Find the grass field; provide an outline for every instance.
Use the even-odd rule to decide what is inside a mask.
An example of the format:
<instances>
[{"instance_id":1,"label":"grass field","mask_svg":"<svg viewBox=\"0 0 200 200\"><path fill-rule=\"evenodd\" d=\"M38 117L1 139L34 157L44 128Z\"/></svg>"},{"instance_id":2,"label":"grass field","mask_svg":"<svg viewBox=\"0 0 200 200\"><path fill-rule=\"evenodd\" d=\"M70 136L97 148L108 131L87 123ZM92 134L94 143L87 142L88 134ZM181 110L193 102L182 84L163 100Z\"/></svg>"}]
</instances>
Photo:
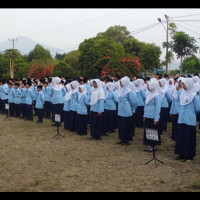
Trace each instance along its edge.
<instances>
[{"instance_id":1,"label":"grass field","mask_svg":"<svg viewBox=\"0 0 200 200\"><path fill-rule=\"evenodd\" d=\"M0 114L0 192L13 192L142 192L166 192L164 191L178 192L189 191L200 192L200 133L198 133L198 143L197 156L194 161L185 163L175 160L174 149L174 143L169 139L170 133L165 133L162 137L163 144L157 153L157 158L165 162L164 166L158 163L158 168L152 163L146 166L144 164L152 158L152 154L144 152L145 147L142 143L143 139L143 129L137 129L133 143L129 146L119 146L115 144L118 140L117 133L113 134L108 137L104 137L102 141L89 141L90 136L78 136L74 133L66 132L61 126L61 134L66 135L66 138L55 139L51 142L52 137L56 134L56 128L51 126L50 120L45 120L44 124L37 124L34 122L25 122L19 119L12 119L12 121L2 121L5 117Z\"/></svg>"}]
</instances>

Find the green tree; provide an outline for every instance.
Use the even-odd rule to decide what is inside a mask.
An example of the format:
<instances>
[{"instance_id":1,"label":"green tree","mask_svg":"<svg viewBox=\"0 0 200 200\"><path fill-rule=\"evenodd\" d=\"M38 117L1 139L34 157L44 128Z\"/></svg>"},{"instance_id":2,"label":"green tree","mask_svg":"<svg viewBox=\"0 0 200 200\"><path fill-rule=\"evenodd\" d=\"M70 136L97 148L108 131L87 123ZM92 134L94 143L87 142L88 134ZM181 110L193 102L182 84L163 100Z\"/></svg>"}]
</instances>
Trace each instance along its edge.
<instances>
[{"instance_id":1,"label":"green tree","mask_svg":"<svg viewBox=\"0 0 200 200\"><path fill-rule=\"evenodd\" d=\"M18 50L14 49L8 49L4 51L4 56L10 60L10 77L13 78L14 78L14 61L21 56L20 52Z\"/></svg>"},{"instance_id":2,"label":"green tree","mask_svg":"<svg viewBox=\"0 0 200 200\"><path fill-rule=\"evenodd\" d=\"M126 26L119 26L115 25L117 26L113 26L109 28L108 28L106 32L98 33L97 36L98 37L100 38L112 40L117 43L121 44L125 43L124 42L127 38L131 38L133 36L131 36L129 31L128 31Z\"/></svg>"},{"instance_id":3,"label":"green tree","mask_svg":"<svg viewBox=\"0 0 200 200\"><path fill-rule=\"evenodd\" d=\"M176 32L174 36L173 35L173 40L170 47L171 47L172 51L176 54L178 59L180 58L181 59L180 70L181 75L182 73L182 67L183 59L185 56L189 56L195 53L197 53L197 51L199 47L194 44L196 44L196 40L192 37L191 37L187 34L181 31L180 32Z\"/></svg>"},{"instance_id":4,"label":"green tree","mask_svg":"<svg viewBox=\"0 0 200 200\"><path fill-rule=\"evenodd\" d=\"M19 79L26 78L28 77L29 69L30 69L30 65L29 63L25 61L24 57L20 57L22 58L17 58L15 61L15 69L14 74L15 72L15 78Z\"/></svg>"},{"instance_id":5,"label":"green tree","mask_svg":"<svg viewBox=\"0 0 200 200\"><path fill-rule=\"evenodd\" d=\"M200 72L200 60L194 55L190 55L192 56L186 57L183 61L183 73L189 74L193 74L198 73Z\"/></svg>"},{"instance_id":6,"label":"green tree","mask_svg":"<svg viewBox=\"0 0 200 200\"><path fill-rule=\"evenodd\" d=\"M64 53L65 54L56 53L56 54L55 58L59 60L63 60L65 58L66 54Z\"/></svg>"},{"instance_id":7,"label":"green tree","mask_svg":"<svg viewBox=\"0 0 200 200\"><path fill-rule=\"evenodd\" d=\"M59 77L63 76L68 77L74 77L76 75L72 67L68 64L65 63L67 62L61 61L60 61L56 64L55 65L53 69L53 76L57 76Z\"/></svg>"},{"instance_id":8,"label":"green tree","mask_svg":"<svg viewBox=\"0 0 200 200\"><path fill-rule=\"evenodd\" d=\"M10 76L9 59L5 57L1 52L0 54L0 79L9 78Z\"/></svg>"}]
</instances>

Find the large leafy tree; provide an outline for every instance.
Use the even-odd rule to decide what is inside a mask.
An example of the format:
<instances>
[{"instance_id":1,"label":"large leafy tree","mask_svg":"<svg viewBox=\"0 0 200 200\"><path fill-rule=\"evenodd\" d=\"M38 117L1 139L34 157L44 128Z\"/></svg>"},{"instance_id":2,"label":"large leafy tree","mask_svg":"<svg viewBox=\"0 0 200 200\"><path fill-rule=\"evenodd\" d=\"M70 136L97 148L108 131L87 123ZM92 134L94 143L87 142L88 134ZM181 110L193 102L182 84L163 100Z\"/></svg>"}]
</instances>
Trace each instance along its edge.
<instances>
[{"instance_id":1,"label":"large leafy tree","mask_svg":"<svg viewBox=\"0 0 200 200\"><path fill-rule=\"evenodd\" d=\"M183 61L183 72L187 74L192 74L199 73L200 71L200 62L199 58L196 57L198 56L193 55L192 56L186 57Z\"/></svg>"},{"instance_id":2,"label":"large leafy tree","mask_svg":"<svg viewBox=\"0 0 200 200\"><path fill-rule=\"evenodd\" d=\"M195 53L197 53L197 51L199 47L197 46L196 45L196 40L192 37L191 37L187 34L181 31L180 32L176 32L173 37L173 40L170 46L173 52L177 55L177 59L181 58L180 71L181 75L182 73L182 68L183 58L187 56L189 56Z\"/></svg>"},{"instance_id":3,"label":"large leafy tree","mask_svg":"<svg viewBox=\"0 0 200 200\"><path fill-rule=\"evenodd\" d=\"M9 63L9 59L5 58L4 54L0 53L0 79L9 78L10 76L9 70L10 72Z\"/></svg>"}]
</instances>

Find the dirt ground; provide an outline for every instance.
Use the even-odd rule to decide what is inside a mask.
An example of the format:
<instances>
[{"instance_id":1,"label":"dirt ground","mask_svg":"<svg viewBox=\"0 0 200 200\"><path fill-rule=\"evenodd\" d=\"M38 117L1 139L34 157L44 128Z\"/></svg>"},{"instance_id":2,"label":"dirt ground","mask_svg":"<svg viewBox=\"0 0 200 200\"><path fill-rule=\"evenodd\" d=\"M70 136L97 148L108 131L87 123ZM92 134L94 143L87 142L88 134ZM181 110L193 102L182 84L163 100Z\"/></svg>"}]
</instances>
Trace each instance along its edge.
<instances>
[{"instance_id":1,"label":"dirt ground","mask_svg":"<svg viewBox=\"0 0 200 200\"><path fill-rule=\"evenodd\" d=\"M136 135L132 144L127 147L114 144L118 141L117 132L108 137L104 137L102 141L89 141L90 136L78 136L74 133L66 132L61 126L61 133L67 137L51 140L56 133L56 128L51 126L50 120L45 120L44 124L37 124L34 122L25 122L20 119L13 119L10 121L2 121L5 117L0 114L0 191L3 192L182 192L189 191L200 192L200 133L198 133L198 143L197 156L194 161L185 163L175 160L174 149L174 142L169 139L170 133L165 133L162 137L163 143L156 154L157 158L163 161L164 165L158 163L158 168L152 163L146 166L144 164L152 158L152 154L144 152L145 147L142 143L143 139L143 129L136 129Z\"/></svg>"}]
</instances>

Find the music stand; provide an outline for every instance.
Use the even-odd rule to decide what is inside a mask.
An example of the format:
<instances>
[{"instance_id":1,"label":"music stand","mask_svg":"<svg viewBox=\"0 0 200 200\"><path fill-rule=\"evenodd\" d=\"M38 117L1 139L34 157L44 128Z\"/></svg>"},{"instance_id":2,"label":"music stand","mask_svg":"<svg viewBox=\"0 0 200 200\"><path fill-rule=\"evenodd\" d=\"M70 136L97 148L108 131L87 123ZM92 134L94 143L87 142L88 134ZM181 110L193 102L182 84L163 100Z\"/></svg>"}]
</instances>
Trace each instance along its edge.
<instances>
[{"instance_id":1,"label":"music stand","mask_svg":"<svg viewBox=\"0 0 200 200\"><path fill-rule=\"evenodd\" d=\"M159 141L158 132L157 130L151 129L146 129L146 136L147 140L151 141L151 142L153 146L153 159L152 159L145 164L146 165L147 165L153 161L155 162L155 166L157 169L157 162L159 162L163 164L165 163L161 161L156 158L155 147L155 142L158 142Z\"/></svg>"},{"instance_id":2,"label":"music stand","mask_svg":"<svg viewBox=\"0 0 200 200\"><path fill-rule=\"evenodd\" d=\"M11 119L9 115L9 111L10 107L9 104L5 104L5 109L7 112L6 118L2 120L5 121L10 120L11 122Z\"/></svg>"},{"instance_id":3,"label":"music stand","mask_svg":"<svg viewBox=\"0 0 200 200\"><path fill-rule=\"evenodd\" d=\"M57 133L52 139L52 140L57 137L57 141L59 138L59 136L64 138L66 137L60 134L60 129L59 129L61 126L61 115L57 114L55 116L55 123L57 127Z\"/></svg>"}]
</instances>

